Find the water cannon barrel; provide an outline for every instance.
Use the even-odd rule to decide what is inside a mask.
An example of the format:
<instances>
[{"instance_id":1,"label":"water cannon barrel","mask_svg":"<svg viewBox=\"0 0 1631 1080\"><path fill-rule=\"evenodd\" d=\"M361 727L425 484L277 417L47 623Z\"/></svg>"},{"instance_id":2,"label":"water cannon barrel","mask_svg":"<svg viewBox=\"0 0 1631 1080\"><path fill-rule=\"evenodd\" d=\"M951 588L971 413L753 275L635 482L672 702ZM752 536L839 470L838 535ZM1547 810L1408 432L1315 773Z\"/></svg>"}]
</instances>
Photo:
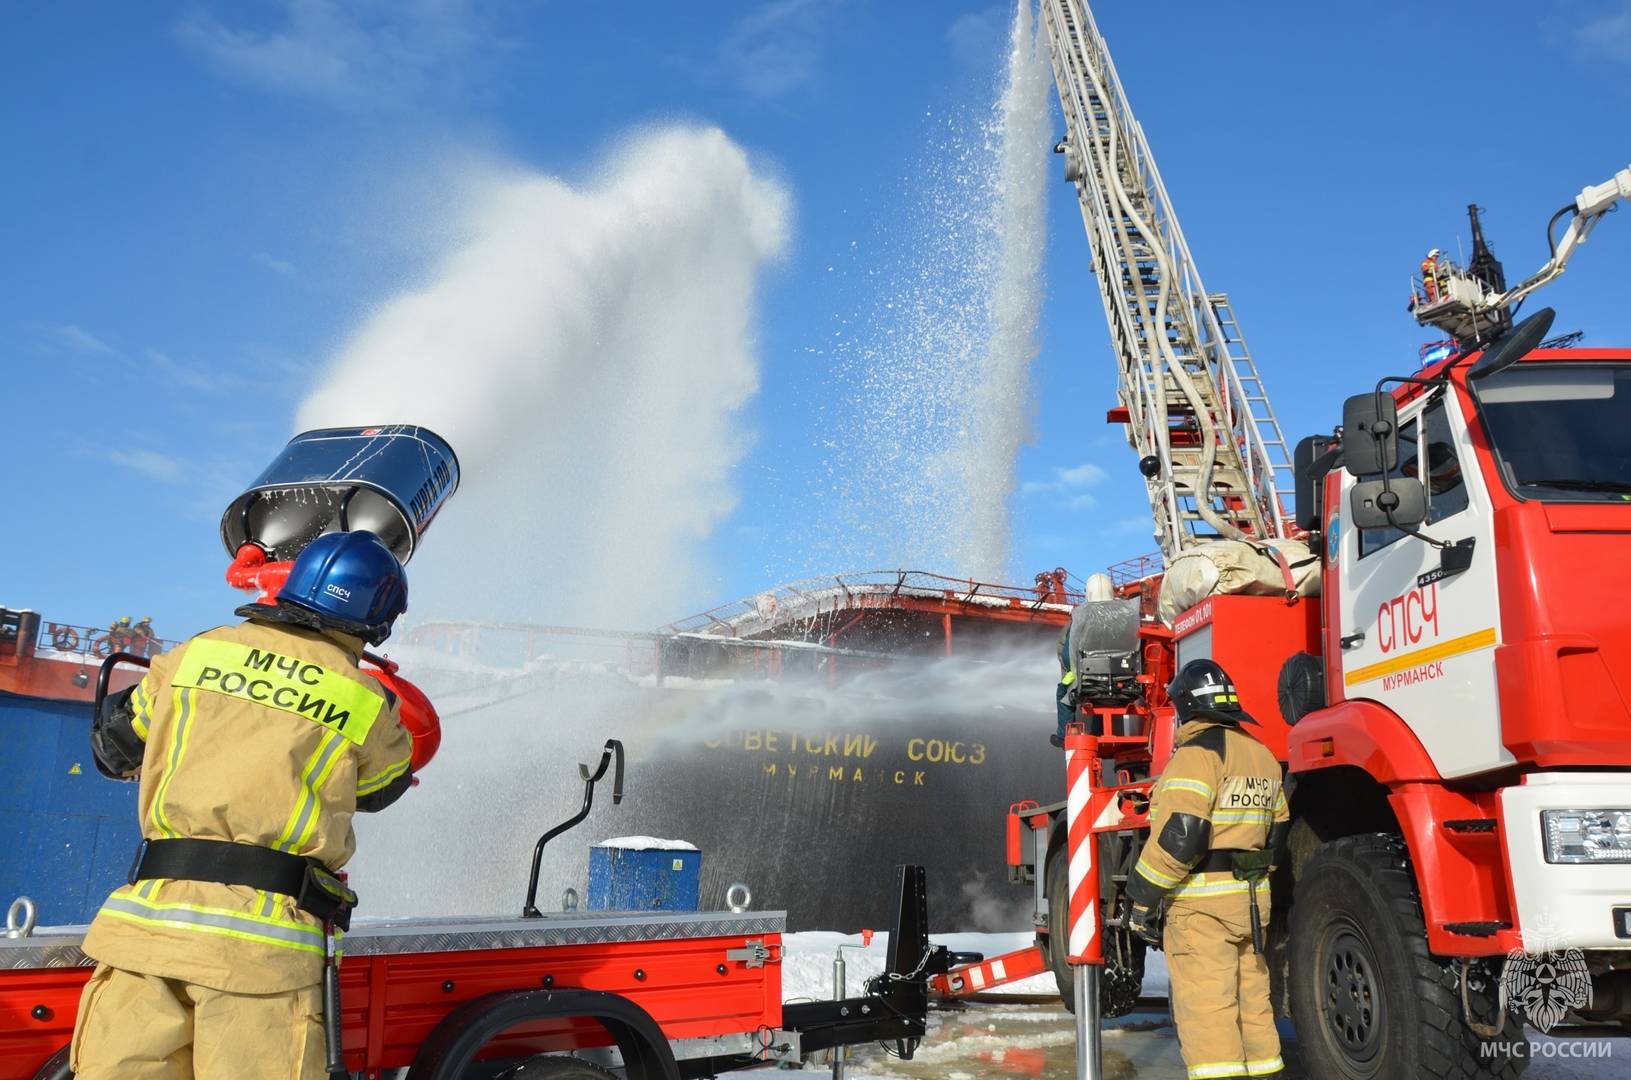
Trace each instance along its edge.
<instances>
[{"instance_id":1,"label":"water cannon barrel","mask_svg":"<svg viewBox=\"0 0 1631 1080\"><path fill-rule=\"evenodd\" d=\"M248 488L229 505L221 521L221 536L229 556L241 561L244 544L256 545L272 563L294 559L312 539L327 532L366 530L374 533L406 564L437 513L459 485L459 464L450 444L427 428L409 425L318 429L298 434Z\"/></svg>"}]
</instances>

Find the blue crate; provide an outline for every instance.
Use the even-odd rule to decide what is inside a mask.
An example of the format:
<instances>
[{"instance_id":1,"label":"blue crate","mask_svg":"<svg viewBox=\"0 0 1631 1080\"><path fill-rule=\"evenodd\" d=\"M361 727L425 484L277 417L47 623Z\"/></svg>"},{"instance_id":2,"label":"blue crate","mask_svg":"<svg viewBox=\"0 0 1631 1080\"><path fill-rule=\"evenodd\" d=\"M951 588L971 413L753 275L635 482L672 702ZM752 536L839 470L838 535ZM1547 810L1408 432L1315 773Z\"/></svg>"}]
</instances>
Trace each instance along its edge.
<instances>
[{"instance_id":1,"label":"blue crate","mask_svg":"<svg viewBox=\"0 0 1631 1080\"><path fill-rule=\"evenodd\" d=\"M587 907L590 911L697 911L699 904L701 852L694 850L667 850L596 846L590 848Z\"/></svg>"}]
</instances>

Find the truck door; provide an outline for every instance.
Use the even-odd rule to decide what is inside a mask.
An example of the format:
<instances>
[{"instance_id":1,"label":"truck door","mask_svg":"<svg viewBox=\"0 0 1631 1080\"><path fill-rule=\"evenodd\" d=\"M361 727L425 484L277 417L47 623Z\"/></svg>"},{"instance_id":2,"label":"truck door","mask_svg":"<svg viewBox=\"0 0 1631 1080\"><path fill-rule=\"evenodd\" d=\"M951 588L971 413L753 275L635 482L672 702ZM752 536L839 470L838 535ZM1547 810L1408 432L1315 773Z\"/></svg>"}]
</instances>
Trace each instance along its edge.
<instances>
[{"instance_id":1,"label":"truck door","mask_svg":"<svg viewBox=\"0 0 1631 1080\"><path fill-rule=\"evenodd\" d=\"M1360 478L1344 473L1337 527L1340 555L1340 675L1345 698L1374 700L1395 712L1415 733L1444 777L1474 774L1514 761L1501 742L1494 664L1499 618L1491 511L1457 400L1441 388L1401 412L1397 475L1421 478L1428 486L1429 516L1420 533L1449 542L1474 537L1472 568L1452 577L1432 581L1440 563L1439 550L1394 529L1359 530L1340 526L1346 518L1353 486Z\"/></svg>"}]
</instances>

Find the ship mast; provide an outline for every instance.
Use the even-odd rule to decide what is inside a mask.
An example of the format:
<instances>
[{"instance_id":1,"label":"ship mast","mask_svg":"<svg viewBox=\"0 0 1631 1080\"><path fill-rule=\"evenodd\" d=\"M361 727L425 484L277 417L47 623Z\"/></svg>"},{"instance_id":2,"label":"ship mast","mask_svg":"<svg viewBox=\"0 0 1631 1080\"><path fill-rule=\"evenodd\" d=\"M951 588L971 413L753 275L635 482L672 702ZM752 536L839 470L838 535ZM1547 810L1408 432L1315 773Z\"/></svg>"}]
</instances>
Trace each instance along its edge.
<instances>
[{"instance_id":1,"label":"ship mast","mask_svg":"<svg viewBox=\"0 0 1631 1080\"><path fill-rule=\"evenodd\" d=\"M1284 537L1292 528L1280 494L1292 490L1291 456L1226 294L1206 292L1144 136L1129 107L1106 44L1083 0L1040 0L1067 134L1055 150L1065 156L1066 178L1074 182L1117 361L1119 407L1110 417L1123 423L1147 483L1156 537L1167 560L1205 540Z\"/></svg>"}]
</instances>

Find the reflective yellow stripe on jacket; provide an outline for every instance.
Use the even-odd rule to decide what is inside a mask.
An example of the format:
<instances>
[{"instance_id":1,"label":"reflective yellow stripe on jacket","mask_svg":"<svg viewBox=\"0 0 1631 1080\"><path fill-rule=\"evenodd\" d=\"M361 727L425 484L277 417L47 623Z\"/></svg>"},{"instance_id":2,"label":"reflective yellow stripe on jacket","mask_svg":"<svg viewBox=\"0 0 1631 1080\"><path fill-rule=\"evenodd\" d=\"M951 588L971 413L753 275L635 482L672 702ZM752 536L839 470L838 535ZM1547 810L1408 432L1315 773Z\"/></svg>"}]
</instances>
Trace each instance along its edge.
<instances>
[{"instance_id":1,"label":"reflective yellow stripe on jacket","mask_svg":"<svg viewBox=\"0 0 1631 1080\"><path fill-rule=\"evenodd\" d=\"M1138 874L1164 889L1170 889L1179 884L1184 878L1169 875L1157 869L1142 856L1134 869Z\"/></svg>"},{"instance_id":2,"label":"reflective yellow stripe on jacket","mask_svg":"<svg viewBox=\"0 0 1631 1080\"><path fill-rule=\"evenodd\" d=\"M173 691L173 704L175 720L175 732L163 771L157 782L150 815L153 826L163 837L176 838L181 835L170 822L165 812L165 803L170 783L182 762L193 727L194 699L192 690L178 688Z\"/></svg>"},{"instance_id":3,"label":"reflective yellow stripe on jacket","mask_svg":"<svg viewBox=\"0 0 1631 1080\"><path fill-rule=\"evenodd\" d=\"M133 687L130 702L132 713L131 725L135 733L144 743L148 739L151 720L151 702L144 687L145 679Z\"/></svg>"},{"instance_id":4,"label":"reflective yellow stripe on jacket","mask_svg":"<svg viewBox=\"0 0 1631 1080\"><path fill-rule=\"evenodd\" d=\"M171 929L235 938L319 955L323 954L323 936L321 930L306 924L265 915L183 903L160 903L143 898L132 892L119 891L113 894L102 906L101 914L124 921Z\"/></svg>"},{"instance_id":5,"label":"reflective yellow stripe on jacket","mask_svg":"<svg viewBox=\"0 0 1631 1080\"><path fill-rule=\"evenodd\" d=\"M1215 792L1211 785L1199 780L1175 777L1163 777L1157 787L1157 792L1186 791L1199 795L1209 801L1215 799Z\"/></svg>"},{"instance_id":6,"label":"reflective yellow stripe on jacket","mask_svg":"<svg viewBox=\"0 0 1631 1080\"><path fill-rule=\"evenodd\" d=\"M316 830L321 809L321 801L318 791L341 756L340 751L345 741L338 731L327 731L302 770L300 796L275 846L277 850L291 852L302 846Z\"/></svg>"},{"instance_id":7,"label":"reflective yellow stripe on jacket","mask_svg":"<svg viewBox=\"0 0 1631 1080\"><path fill-rule=\"evenodd\" d=\"M1249 886L1248 882L1235 878L1232 872L1193 873L1176 885L1169 894L1171 899L1221 896L1247 893ZM1256 883L1260 894L1269 891L1269 880L1265 878Z\"/></svg>"},{"instance_id":8,"label":"reflective yellow stripe on jacket","mask_svg":"<svg viewBox=\"0 0 1631 1080\"><path fill-rule=\"evenodd\" d=\"M359 797L367 795L385 788L408 771L412 759L410 754L376 774L358 778L356 792Z\"/></svg>"}]
</instances>

